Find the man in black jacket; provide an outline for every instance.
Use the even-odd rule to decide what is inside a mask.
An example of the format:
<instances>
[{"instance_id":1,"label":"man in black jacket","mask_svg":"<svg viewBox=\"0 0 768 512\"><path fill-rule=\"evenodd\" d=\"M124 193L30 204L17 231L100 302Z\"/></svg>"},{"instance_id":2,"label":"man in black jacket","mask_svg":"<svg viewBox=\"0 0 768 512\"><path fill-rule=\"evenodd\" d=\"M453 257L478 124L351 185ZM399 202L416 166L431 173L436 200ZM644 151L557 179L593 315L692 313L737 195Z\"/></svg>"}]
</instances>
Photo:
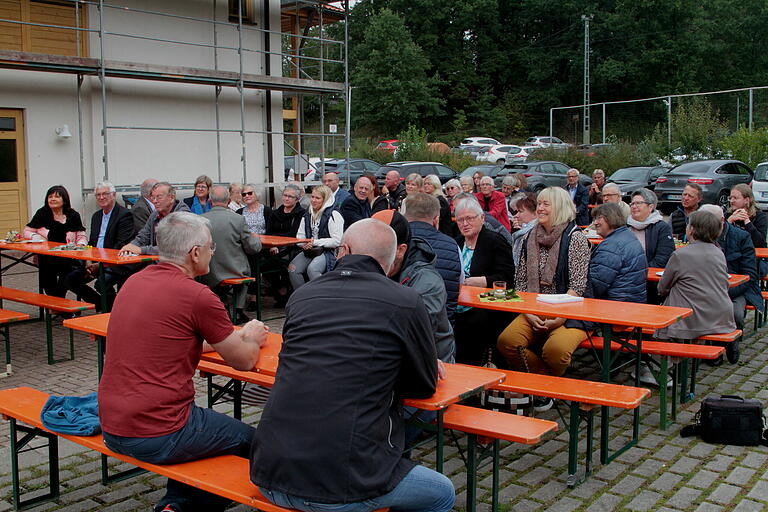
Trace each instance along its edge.
<instances>
[{"instance_id":1,"label":"man in black jacket","mask_svg":"<svg viewBox=\"0 0 768 512\"><path fill-rule=\"evenodd\" d=\"M401 399L427 397L434 393L438 376L438 365L428 314L417 292L387 279L396 253L396 235L389 226L372 218L356 222L345 234L340 247L344 255L334 270L296 290L287 304L280 364L272 391L258 426L251 455L251 479L267 498L278 506L313 512L321 507L348 512L361 512L384 508L447 511L452 508L456 494L448 478L402 457L405 443Z\"/></svg>"},{"instance_id":2,"label":"man in black jacket","mask_svg":"<svg viewBox=\"0 0 768 512\"><path fill-rule=\"evenodd\" d=\"M579 182L579 171L572 167L567 173L567 183L565 188L569 193L576 209L576 223L580 226L589 224L590 222L588 206L589 202L589 190Z\"/></svg>"},{"instance_id":3,"label":"man in black jacket","mask_svg":"<svg viewBox=\"0 0 768 512\"><path fill-rule=\"evenodd\" d=\"M134 230L134 221L131 211L116 203L116 193L114 185L108 182L101 182L96 185L94 192L99 210L93 214L91 221L90 234L88 245L99 248L119 249L133 238ZM75 268L65 279L65 286L87 302L95 304L97 310L101 312L101 294L104 290L96 291L87 284L98 276L99 263L95 262L89 262ZM117 265L105 270L105 285L108 298L107 303L107 310L111 310L111 305L114 300L114 286L128 278L129 270Z\"/></svg>"}]
</instances>

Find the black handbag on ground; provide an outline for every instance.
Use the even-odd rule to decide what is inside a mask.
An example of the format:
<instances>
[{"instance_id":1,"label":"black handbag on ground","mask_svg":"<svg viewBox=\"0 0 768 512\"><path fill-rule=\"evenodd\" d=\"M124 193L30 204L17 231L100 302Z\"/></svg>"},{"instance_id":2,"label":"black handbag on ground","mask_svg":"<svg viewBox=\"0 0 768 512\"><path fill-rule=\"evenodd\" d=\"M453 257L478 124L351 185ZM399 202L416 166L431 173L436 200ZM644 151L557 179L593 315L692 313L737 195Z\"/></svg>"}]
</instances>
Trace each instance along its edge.
<instances>
[{"instance_id":1,"label":"black handbag on ground","mask_svg":"<svg viewBox=\"0 0 768 512\"><path fill-rule=\"evenodd\" d=\"M738 396L730 395L723 395L719 397L707 397L702 402L700 410L696 415L693 425L685 426L679 434L683 437L698 435L706 442L718 444L737 445L767 445L764 427L764 419L761 402L754 399L744 399Z\"/></svg>"}]
</instances>

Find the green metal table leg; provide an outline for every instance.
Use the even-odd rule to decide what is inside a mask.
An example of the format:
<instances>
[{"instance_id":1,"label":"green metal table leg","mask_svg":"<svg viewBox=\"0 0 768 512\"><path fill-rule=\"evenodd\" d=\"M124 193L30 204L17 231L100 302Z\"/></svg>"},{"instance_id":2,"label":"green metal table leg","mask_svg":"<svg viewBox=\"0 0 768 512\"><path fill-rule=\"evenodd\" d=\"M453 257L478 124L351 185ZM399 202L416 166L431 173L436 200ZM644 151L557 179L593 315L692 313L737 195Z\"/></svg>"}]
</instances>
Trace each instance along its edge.
<instances>
[{"instance_id":1,"label":"green metal table leg","mask_svg":"<svg viewBox=\"0 0 768 512\"><path fill-rule=\"evenodd\" d=\"M106 348L106 339L102 336L98 336L96 342L97 340L97 355L98 375L100 381L103 372L104 360Z\"/></svg>"},{"instance_id":2,"label":"green metal table leg","mask_svg":"<svg viewBox=\"0 0 768 512\"><path fill-rule=\"evenodd\" d=\"M443 420L444 410L438 410L436 417L436 471L443 474L444 456L444 439L445 435L444 430L444 422Z\"/></svg>"},{"instance_id":3,"label":"green metal table leg","mask_svg":"<svg viewBox=\"0 0 768 512\"><path fill-rule=\"evenodd\" d=\"M477 437L475 434L467 434L467 475L466 498L466 512L475 512L476 508L477 476L477 457L476 453Z\"/></svg>"},{"instance_id":4,"label":"green metal table leg","mask_svg":"<svg viewBox=\"0 0 768 512\"><path fill-rule=\"evenodd\" d=\"M5 372L0 373L0 377L6 377L12 375L11 354L10 336L9 325L6 324L3 328L3 332L5 352L5 358L6 368Z\"/></svg>"},{"instance_id":5,"label":"green metal table leg","mask_svg":"<svg viewBox=\"0 0 768 512\"><path fill-rule=\"evenodd\" d=\"M689 401L689 397L687 392L688 384L688 359L683 358L679 363L673 366L679 369L679 376L680 396L679 394L681 404L685 403Z\"/></svg>"},{"instance_id":6,"label":"green metal table leg","mask_svg":"<svg viewBox=\"0 0 768 512\"><path fill-rule=\"evenodd\" d=\"M578 402L572 401L570 404L570 421L568 426L569 432L569 449L567 487L574 487L580 482L577 475L578 465L578 442L580 421L581 419L579 406Z\"/></svg>"},{"instance_id":7,"label":"green metal table leg","mask_svg":"<svg viewBox=\"0 0 768 512\"><path fill-rule=\"evenodd\" d=\"M499 495L500 479L499 475L500 469L500 441L496 437L493 441L493 465L492 488L492 512L499 512Z\"/></svg>"},{"instance_id":8,"label":"green metal table leg","mask_svg":"<svg viewBox=\"0 0 768 512\"><path fill-rule=\"evenodd\" d=\"M52 322L50 310L46 309L45 308L44 313L46 332L47 356L47 362L50 366L55 363L53 353L52 328Z\"/></svg>"},{"instance_id":9,"label":"green metal table leg","mask_svg":"<svg viewBox=\"0 0 768 512\"><path fill-rule=\"evenodd\" d=\"M679 366L681 365L672 363L672 388L671 411L671 416L672 422L676 422L677 416L677 388L680 368L679 370ZM680 379L682 387L685 388L686 384L687 384L686 380ZM680 401L682 404L682 394L680 397ZM680 392L684 394L684 390Z\"/></svg>"},{"instance_id":10,"label":"green metal table leg","mask_svg":"<svg viewBox=\"0 0 768 512\"><path fill-rule=\"evenodd\" d=\"M660 416L660 428L665 431L668 426L667 411L667 392L668 370L668 357L661 357L660 369L656 379L659 386ZM673 397L676 392L673 385L672 393Z\"/></svg>"},{"instance_id":11,"label":"green metal table leg","mask_svg":"<svg viewBox=\"0 0 768 512\"><path fill-rule=\"evenodd\" d=\"M108 312L107 305L107 296L106 279L104 267L103 263L99 261L98 272L98 286L100 294L100 312L104 313Z\"/></svg>"}]
</instances>

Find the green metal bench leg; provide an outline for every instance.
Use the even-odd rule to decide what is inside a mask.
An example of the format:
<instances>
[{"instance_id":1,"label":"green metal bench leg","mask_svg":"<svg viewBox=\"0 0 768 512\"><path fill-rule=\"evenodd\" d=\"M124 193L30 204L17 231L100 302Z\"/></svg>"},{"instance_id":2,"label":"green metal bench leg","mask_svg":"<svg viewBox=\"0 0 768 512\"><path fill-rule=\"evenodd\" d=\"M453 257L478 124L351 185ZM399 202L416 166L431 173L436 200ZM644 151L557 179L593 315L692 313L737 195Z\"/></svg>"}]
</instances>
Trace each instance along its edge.
<instances>
[{"instance_id":1,"label":"green metal bench leg","mask_svg":"<svg viewBox=\"0 0 768 512\"><path fill-rule=\"evenodd\" d=\"M6 368L5 372L0 373L0 378L6 377L12 375L11 355L10 334L9 326L5 325L2 331L3 339L4 337L5 357L5 364Z\"/></svg>"},{"instance_id":2,"label":"green metal bench leg","mask_svg":"<svg viewBox=\"0 0 768 512\"><path fill-rule=\"evenodd\" d=\"M467 434L467 474L466 497L466 512L475 512L476 508L477 476L477 456L476 452L477 444L477 436L474 434Z\"/></svg>"},{"instance_id":3,"label":"green metal bench leg","mask_svg":"<svg viewBox=\"0 0 768 512\"><path fill-rule=\"evenodd\" d=\"M443 474L444 456L444 445L445 439L443 415L444 415L444 410L438 410L436 417L436 471Z\"/></svg>"},{"instance_id":4,"label":"green metal bench leg","mask_svg":"<svg viewBox=\"0 0 768 512\"><path fill-rule=\"evenodd\" d=\"M109 473L108 456L101 454L101 483L106 486L111 483L122 481L147 472L144 468L136 467L110 475Z\"/></svg>"},{"instance_id":5,"label":"green metal bench leg","mask_svg":"<svg viewBox=\"0 0 768 512\"><path fill-rule=\"evenodd\" d=\"M568 426L569 430L569 448L568 471L567 483L568 487L574 487L580 482L577 476L578 462L578 436L581 417L578 402L572 401L570 404L570 421Z\"/></svg>"},{"instance_id":6,"label":"green metal bench leg","mask_svg":"<svg viewBox=\"0 0 768 512\"><path fill-rule=\"evenodd\" d=\"M672 422L676 422L677 418L677 390L678 380L682 380L680 383L683 388L686 387L687 382L685 380L679 379L680 364L676 364L672 363L672 379L673 383L672 388L671 414ZM682 403L682 395L681 393L680 399L680 403ZM684 389L680 392L684 394Z\"/></svg>"},{"instance_id":7,"label":"green metal bench leg","mask_svg":"<svg viewBox=\"0 0 768 512\"><path fill-rule=\"evenodd\" d=\"M58 449L58 436L38 429L16 424L16 419L10 417L10 440L12 487L12 502L15 510L25 510L39 504L55 500L60 496ZM49 472L49 492L27 500L22 500L19 470L19 454L36 448L24 449L27 444L38 436L46 438L48 442ZM26 433L23 438L18 438L18 432Z\"/></svg>"}]
</instances>

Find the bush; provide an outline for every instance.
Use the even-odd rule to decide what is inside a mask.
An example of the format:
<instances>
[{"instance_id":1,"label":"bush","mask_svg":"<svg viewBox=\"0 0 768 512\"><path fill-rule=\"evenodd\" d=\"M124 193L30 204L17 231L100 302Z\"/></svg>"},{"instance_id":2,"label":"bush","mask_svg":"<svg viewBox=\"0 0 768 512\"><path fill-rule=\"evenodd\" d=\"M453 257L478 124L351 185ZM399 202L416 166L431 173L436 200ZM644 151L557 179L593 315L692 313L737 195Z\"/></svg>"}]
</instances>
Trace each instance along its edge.
<instances>
[{"instance_id":1,"label":"bush","mask_svg":"<svg viewBox=\"0 0 768 512\"><path fill-rule=\"evenodd\" d=\"M723 150L729 157L743 161L752 168L754 169L757 164L768 160L768 129L761 129L751 132L745 128L741 128L736 132L722 140L720 144Z\"/></svg>"}]
</instances>

